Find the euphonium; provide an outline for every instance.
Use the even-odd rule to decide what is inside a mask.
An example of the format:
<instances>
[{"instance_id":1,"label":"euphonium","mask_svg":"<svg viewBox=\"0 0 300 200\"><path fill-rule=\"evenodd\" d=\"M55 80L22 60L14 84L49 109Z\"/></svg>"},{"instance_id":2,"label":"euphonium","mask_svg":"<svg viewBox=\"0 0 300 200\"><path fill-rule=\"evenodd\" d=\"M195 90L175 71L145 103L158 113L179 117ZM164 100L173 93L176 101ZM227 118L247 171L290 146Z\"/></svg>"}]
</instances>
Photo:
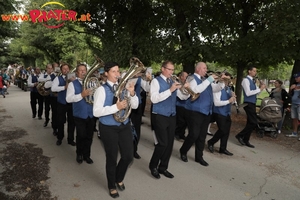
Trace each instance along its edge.
<instances>
[{"instance_id":1,"label":"euphonium","mask_svg":"<svg viewBox=\"0 0 300 200\"><path fill-rule=\"evenodd\" d=\"M187 95L189 94L191 98L191 101L193 101L197 99L200 95L200 93L196 93L191 89L189 87L185 88L184 86L185 82L184 84L176 75L172 75L171 79L175 82L178 82L182 87L178 89L182 92L182 93Z\"/></svg>"},{"instance_id":2,"label":"euphonium","mask_svg":"<svg viewBox=\"0 0 300 200\"><path fill-rule=\"evenodd\" d=\"M47 81L41 81L43 82L39 82L36 87L37 90L39 94L43 96L47 96L50 95L51 91L51 89L46 90L44 86Z\"/></svg>"},{"instance_id":3,"label":"euphonium","mask_svg":"<svg viewBox=\"0 0 300 200\"><path fill-rule=\"evenodd\" d=\"M90 104L93 104L93 96L96 89L101 86L101 84L98 78L94 74L95 71L104 66L104 63L99 57L95 56L96 58L96 60L90 68L87 73L82 83L83 90L87 89L91 89L91 93L89 96L85 97L85 101Z\"/></svg>"},{"instance_id":4,"label":"euphonium","mask_svg":"<svg viewBox=\"0 0 300 200\"><path fill-rule=\"evenodd\" d=\"M130 67L122 79L121 79L115 92L114 95L119 101L126 100L128 104L128 106L123 110L118 111L118 112L113 115L114 119L119 122L124 122L129 116L131 112L130 97L130 96L125 88L128 81L129 80L133 78L138 74L140 73L144 73L146 70L145 66L143 64L138 58L134 57L133 56L130 60Z\"/></svg>"}]
</instances>

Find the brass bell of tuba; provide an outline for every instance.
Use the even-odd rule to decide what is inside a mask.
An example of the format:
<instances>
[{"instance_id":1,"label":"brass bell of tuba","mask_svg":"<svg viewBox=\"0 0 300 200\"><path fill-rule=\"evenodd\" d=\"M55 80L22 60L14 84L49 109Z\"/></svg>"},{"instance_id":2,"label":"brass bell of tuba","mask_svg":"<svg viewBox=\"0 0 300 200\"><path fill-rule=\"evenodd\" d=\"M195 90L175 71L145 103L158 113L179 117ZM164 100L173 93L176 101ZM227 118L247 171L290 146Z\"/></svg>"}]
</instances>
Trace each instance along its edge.
<instances>
[{"instance_id":1,"label":"brass bell of tuba","mask_svg":"<svg viewBox=\"0 0 300 200\"><path fill-rule=\"evenodd\" d=\"M128 106L124 109L117 112L113 115L114 119L119 122L124 122L129 116L131 112L130 97L126 89L126 85L128 81L129 80L133 78L137 75L141 73L145 73L146 69L146 68L143 64L138 58L134 57L133 56L130 60L130 67L122 79L121 79L115 92L114 95L120 101L122 100L126 100L128 104Z\"/></svg>"},{"instance_id":2,"label":"brass bell of tuba","mask_svg":"<svg viewBox=\"0 0 300 200\"><path fill-rule=\"evenodd\" d=\"M90 104L93 104L94 99L93 96L96 89L101 86L101 84L98 77L94 75L94 72L98 70L99 69L104 66L104 62L98 57L95 55L96 60L93 64L89 69L84 79L83 78L82 87L83 87L82 90L89 89L91 89L91 93L89 96L85 97L85 101Z\"/></svg>"}]
</instances>

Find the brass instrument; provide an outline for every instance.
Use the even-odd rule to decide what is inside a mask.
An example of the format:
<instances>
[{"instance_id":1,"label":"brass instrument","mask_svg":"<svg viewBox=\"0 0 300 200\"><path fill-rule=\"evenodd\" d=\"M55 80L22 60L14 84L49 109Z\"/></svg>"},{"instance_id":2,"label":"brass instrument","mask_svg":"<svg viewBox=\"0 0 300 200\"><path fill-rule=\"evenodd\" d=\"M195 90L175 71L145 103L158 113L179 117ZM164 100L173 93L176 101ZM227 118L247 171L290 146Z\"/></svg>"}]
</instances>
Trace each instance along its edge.
<instances>
[{"instance_id":1,"label":"brass instrument","mask_svg":"<svg viewBox=\"0 0 300 200\"><path fill-rule=\"evenodd\" d=\"M172 75L171 78L173 81L174 82L178 82L182 87L179 88L179 89L183 94L187 95L189 94L191 98L191 101L195 101L200 95L200 93L196 93L188 87L186 89L184 86L185 83L184 84L176 75ZM184 82L186 82L189 77L189 75L186 80L186 81ZM189 81L188 82L192 81L191 80Z\"/></svg>"},{"instance_id":2,"label":"brass instrument","mask_svg":"<svg viewBox=\"0 0 300 200\"><path fill-rule=\"evenodd\" d=\"M127 95L126 85L128 81L129 80L133 78L138 74L141 73L145 73L146 69L142 62L137 58L136 57L132 57L130 60L130 66L128 70L124 76L120 81L114 95L119 101L124 100L126 100L128 104L128 106L123 110L121 110L117 112L113 115L114 119L119 122L124 122L129 116L131 112L130 97L130 95Z\"/></svg>"},{"instance_id":3,"label":"brass instrument","mask_svg":"<svg viewBox=\"0 0 300 200\"><path fill-rule=\"evenodd\" d=\"M223 72L208 72L206 75L207 77L213 75L217 76L217 80L221 79L222 75L226 73L227 72L226 68Z\"/></svg>"},{"instance_id":4,"label":"brass instrument","mask_svg":"<svg viewBox=\"0 0 300 200\"><path fill-rule=\"evenodd\" d=\"M36 87L37 90L40 95L45 96L49 96L51 92L51 89L50 88L46 90L44 85L45 85L46 82L51 81L49 80L45 81L43 81L38 83Z\"/></svg>"},{"instance_id":5,"label":"brass instrument","mask_svg":"<svg viewBox=\"0 0 300 200\"><path fill-rule=\"evenodd\" d=\"M98 78L94 74L95 71L104 66L104 63L99 57L95 56L96 60L90 68L87 73L84 79L83 78L82 86L82 90L89 89L91 90L91 94L89 96L85 97L85 101L90 104L93 104L93 96L96 89L101 86L101 84Z\"/></svg>"}]
</instances>

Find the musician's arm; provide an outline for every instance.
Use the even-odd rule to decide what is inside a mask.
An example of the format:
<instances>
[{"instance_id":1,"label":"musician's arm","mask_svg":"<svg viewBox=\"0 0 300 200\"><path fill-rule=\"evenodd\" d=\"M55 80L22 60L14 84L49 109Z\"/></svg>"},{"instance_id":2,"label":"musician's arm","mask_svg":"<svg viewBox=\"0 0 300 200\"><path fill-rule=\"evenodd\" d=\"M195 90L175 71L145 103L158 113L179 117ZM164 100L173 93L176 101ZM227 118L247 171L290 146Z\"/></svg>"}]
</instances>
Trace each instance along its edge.
<instances>
[{"instance_id":1,"label":"musician's arm","mask_svg":"<svg viewBox=\"0 0 300 200\"><path fill-rule=\"evenodd\" d=\"M246 95L248 96L252 96L260 93L262 91L258 88L257 88L254 90L250 90L250 83L248 79L246 78L244 78L241 85L242 85L243 88Z\"/></svg>"},{"instance_id":2,"label":"musician's arm","mask_svg":"<svg viewBox=\"0 0 300 200\"><path fill-rule=\"evenodd\" d=\"M55 77L55 78L52 83L51 90L53 92L59 92L65 90L65 86L59 86L59 81L58 77Z\"/></svg>"},{"instance_id":3,"label":"musician's arm","mask_svg":"<svg viewBox=\"0 0 300 200\"><path fill-rule=\"evenodd\" d=\"M28 78L27 83L29 88L30 87L34 87L35 85L36 84L32 83L32 76L31 74Z\"/></svg>"},{"instance_id":4,"label":"musician's arm","mask_svg":"<svg viewBox=\"0 0 300 200\"><path fill-rule=\"evenodd\" d=\"M66 100L69 103L73 103L78 102L84 98L82 97L81 93L77 94L75 94L75 90L74 85L71 81L71 84L70 82L67 89Z\"/></svg>"},{"instance_id":5,"label":"musician's arm","mask_svg":"<svg viewBox=\"0 0 300 200\"><path fill-rule=\"evenodd\" d=\"M104 102L106 98L106 95L104 87L100 86L102 87L97 88L94 94L93 111L93 115L96 117L100 117L113 114L117 112L118 110L117 106L118 105L114 104L110 106L104 106Z\"/></svg>"},{"instance_id":6,"label":"musician's arm","mask_svg":"<svg viewBox=\"0 0 300 200\"><path fill-rule=\"evenodd\" d=\"M152 103L158 103L165 100L166 99L170 96L171 96L172 93L171 93L170 89L164 91L160 93L159 92L160 87L158 82L157 79L155 79L151 81L150 92L150 98Z\"/></svg>"},{"instance_id":7,"label":"musician's arm","mask_svg":"<svg viewBox=\"0 0 300 200\"><path fill-rule=\"evenodd\" d=\"M214 92L213 95L214 106L221 107L219 106L224 106L230 103L229 100L226 100L222 101L221 98L221 91L217 92Z\"/></svg>"}]
</instances>

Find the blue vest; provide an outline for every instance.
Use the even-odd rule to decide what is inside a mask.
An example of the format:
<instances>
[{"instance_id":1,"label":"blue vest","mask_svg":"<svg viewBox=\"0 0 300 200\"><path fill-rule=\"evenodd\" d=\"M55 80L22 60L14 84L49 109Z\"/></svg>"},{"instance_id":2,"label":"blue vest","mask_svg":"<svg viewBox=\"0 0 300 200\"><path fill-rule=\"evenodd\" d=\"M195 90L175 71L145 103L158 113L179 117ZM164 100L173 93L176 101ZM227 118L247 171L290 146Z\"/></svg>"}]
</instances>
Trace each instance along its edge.
<instances>
[{"instance_id":1,"label":"blue vest","mask_svg":"<svg viewBox=\"0 0 300 200\"><path fill-rule=\"evenodd\" d=\"M38 80L37 76L32 74L32 83L34 83L38 82ZM30 87L31 92L38 92L36 86L35 86L31 88Z\"/></svg>"},{"instance_id":2,"label":"blue vest","mask_svg":"<svg viewBox=\"0 0 300 200\"><path fill-rule=\"evenodd\" d=\"M84 97L83 99L78 102L73 102L72 106L73 108L73 116L76 117L84 119L87 119L88 117L93 118L93 106L85 101ZM78 79L77 79L73 81L73 83L75 91L75 95L78 94L80 94L82 91L82 86L80 82L79 83Z\"/></svg>"},{"instance_id":3,"label":"blue vest","mask_svg":"<svg viewBox=\"0 0 300 200\"><path fill-rule=\"evenodd\" d=\"M212 113L213 99L212 88L210 84L200 95L195 101L191 101L191 98L188 99L186 105L186 109L194 111L199 112L203 114L208 115ZM200 79L195 75L194 74L194 78L197 84L198 85L202 83L202 80Z\"/></svg>"},{"instance_id":4,"label":"blue vest","mask_svg":"<svg viewBox=\"0 0 300 200\"><path fill-rule=\"evenodd\" d=\"M165 116L169 117L170 116L175 116L176 114L176 96L177 98L176 92L178 91L174 91L168 98L163 101L153 104L153 111L151 112L156 113ZM170 89L170 85L160 76L156 77L160 87L159 92L160 93ZM172 85L173 81L171 80L170 80Z\"/></svg>"},{"instance_id":5,"label":"blue vest","mask_svg":"<svg viewBox=\"0 0 300 200\"><path fill-rule=\"evenodd\" d=\"M141 97L140 92L141 94L141 77L138 77L138 79L135 85L135 91L137 98L138 96L139 104L143 103L142 102Z\"/></svg>"},{"instance_id":6,"label":"blue vest","mask_svg":"<svg viewBox=\"0 0 300 200\"><path fill-rule=\"evenodd\" d=\"M228 105L220 106L213 106L213 112L221 115L226 116L230 115L231 111L231 104L226 104ZM225 101L231 98L231 88L230 90L229 86L227 90L223 89L221 91L221 99L219 100L224 101Z\"/></svg>"},{"instance_id":7,"label":"blue vest","mask_svg":"<svg viewBox=\"0 0 300 200\"><path fill-rule=\"evenodd\" d=\"M58 91L57 101L62 104L66 105L67 104L66 99L66 91L68 90L63 90L59 92ZM57 86L64 86L66 85L66 81L65 80L62 76L58 76L59 85ZM74 86L75 88L75 85Z\"/></svg>"},{"instance_id":8,"label":"blue vest","mask_svg":"<svg viewBox=\"0 0 300 200\"><path fill-rule=\"evenodd\" d=\"M50 88L45 88L45 92L46 91L50 90L50 96L53 97L54 97L54 96L51 90L51 86ZM56 76L53 74L51 74L50 77L51 77L51 81L53 81L54 80ZM45 78L50 75L47 74L44 74L44 78Z\"/></svg>"},{"instance_id":9,"label":"blue vest","mask_svg":"<svg viewBox=\"0 0 300 200\"><path fill-rule=\"evenodd\" d=\"M244 89L243 88L244 102L246 102L256 104L257 97L255 93L255 95L247 96L245 93ZM257 88L253 81L253 79L252 81L249 77L245 77L249 80L250 84L250 90L256 90Z\"/></svg>"},{"instance_id":10,"label":"blue vest","mask_svg":"<svg viewBox=\"0 0 300 200\"><path fill-rule=\"evenodd\" d=\"M106 81L106 83L102 85L104 87L105 91L106 98L105 99L103 107L108 106L109 106L113 105L114 95L114 93L112 88ZM118 122L114 119L113 114L109 114L111 115L101 116L99 119L99 121L103 124L111 126L120 126L122 123ZM123 124L127 124L129 121L129 119L127 119L123 122ZM121 114L124 114L124 110L123 111L122 109Z\"/></svg>"}]
</instances>

